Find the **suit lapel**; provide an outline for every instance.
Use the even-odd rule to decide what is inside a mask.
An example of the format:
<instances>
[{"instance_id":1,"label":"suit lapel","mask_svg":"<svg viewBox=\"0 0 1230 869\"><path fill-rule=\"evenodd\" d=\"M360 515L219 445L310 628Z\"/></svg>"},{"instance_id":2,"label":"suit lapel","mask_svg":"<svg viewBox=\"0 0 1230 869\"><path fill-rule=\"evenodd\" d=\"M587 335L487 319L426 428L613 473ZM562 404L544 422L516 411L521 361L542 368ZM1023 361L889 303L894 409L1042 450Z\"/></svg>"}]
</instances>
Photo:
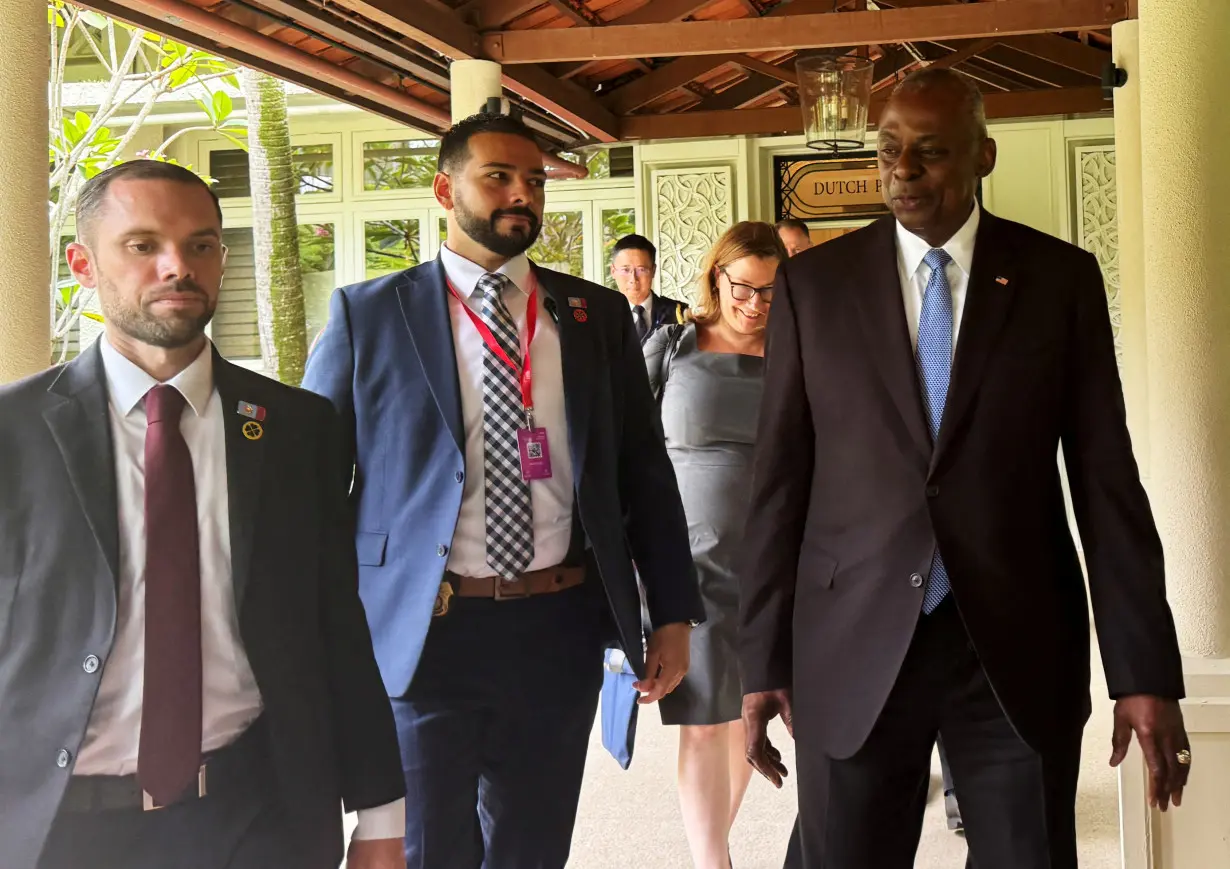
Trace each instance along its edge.
<instances>
[{"instance_id":1,"label":"suit lapel","mask_svg":"<svg viewBox=\"0 0 1230 869\"><path fill-rule=\"evenodd\" d=\"M256 520L262 499L262 470L270 441L286 435L278 426L278 420L266 409L266 418L259 423L259 434L254 438L244 435L244 426L254 420L238 413L238 407L241 402L262 406L269 403L268 392L258 377L246 377L244 372L222 358L215 349L213 360L214 384L221 400L225 442L232 572L232 579L237 610L241 610L250 579Z\"/></svg>"},{"instance_id":2,"label":"suit lapel","mask_svg":"<svg viewBox=\"0 0 1230 869\"><path fill-rule=\"evenodd\" d=\"M63 458L67 472L80 502L88 524L102 552L117 588L119 575L119 546L118 513L114 451L111 434L106 384L99 345L95 344L66 367L48 390L65 400L46 410L44 416Z\"/></svg>"},{"instance_id":3,"label":"suit lapel","mask_svg":"<svg viewBox=\"0 0 1230 869\"><path fill-rule=\"evenodd\" d=\"M970 410L982 379L982 373L1003 329L1014 301L1016 289L1015 274L1010 250L1000 237L996 218L984 211L981 216L976 238L969 282L954 359L952 374L939 435L931 464L934 471L950 446L963 419Z\"/></svg>"},{"instance_id":4,"label":"suit lapel","mask_svg":"<svg viewBox=\"0 0 1230 869\"><path fill-rule=\"evenodd\" d=\"M552 303L545 306L550 310L554 309L561 349L561 362L569 440L575 480L580 481L586 456L593 386L591 382L594 367L592 363L592 348L596 340L590 332L600 326L588 319L584 323L576 319L568 302L567 294L554 285L555 279L551 271L532 266L540 289Z\"/></svg>"},{"instance_id":5,"label":"suit lapel","mask_svg":"<svg viewBox=\"0 0 1230 869\"><path fill-rule=\"evenodd\" d=\"M396 289L402 314L414 348L438 408L455 441L458 451L465 454L465 436L461 410L460 389L448 302L448 293L442 264L437 261L408 273Z\"/></svg>"},{"instance_id":6,"label":"suit lapel","mask_svg":"<svg viewBox=\"0 0 1230 869\"><path fill-rule=\"evenodd\" d=\"M932 449L919 392L917 372L906 322L897 262L894 222L891 218L883 218L867 234L869 250L866 256L871 272L866 285L856 289L864 335L870 346L871 355L913 442L924 459L930 459Z\"/></svg>"}]
</instances>

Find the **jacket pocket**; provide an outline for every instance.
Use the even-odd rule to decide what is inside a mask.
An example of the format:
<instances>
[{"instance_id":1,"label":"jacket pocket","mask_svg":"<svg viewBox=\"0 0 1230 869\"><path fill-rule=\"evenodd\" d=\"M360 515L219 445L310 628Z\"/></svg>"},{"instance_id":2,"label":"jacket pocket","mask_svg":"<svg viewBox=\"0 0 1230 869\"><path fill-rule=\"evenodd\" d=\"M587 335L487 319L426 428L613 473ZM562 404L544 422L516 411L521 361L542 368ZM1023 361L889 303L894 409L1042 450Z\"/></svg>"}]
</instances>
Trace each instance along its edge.
<instances>
[{"instance_id":1,"label":"jacket pocket","mask_svg":"<svg viewBox=\"0 0 1230 869\"><path fill-rule=\"evenodd\" d=\"M366 566L381 566L384 562L388 534L379 532L357 532L356 537L356 546L359 565Z\"/></svg>"}]
</instances>

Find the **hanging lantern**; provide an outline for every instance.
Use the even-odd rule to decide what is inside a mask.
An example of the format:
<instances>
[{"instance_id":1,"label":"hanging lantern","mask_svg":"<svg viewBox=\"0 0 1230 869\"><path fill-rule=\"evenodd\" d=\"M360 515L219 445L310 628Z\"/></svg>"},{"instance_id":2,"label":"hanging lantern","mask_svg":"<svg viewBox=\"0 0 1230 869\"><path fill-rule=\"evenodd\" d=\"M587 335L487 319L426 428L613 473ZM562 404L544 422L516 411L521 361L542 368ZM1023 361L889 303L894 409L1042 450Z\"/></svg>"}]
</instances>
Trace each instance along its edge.
<instances>
[{"instance_id":1,"label":"hanging lantern","mask_svg":"<svg viewBox=\"0 0 1230 869\"><path fill-rule=\"evenodd\" d=\"M798 59L796 63L800 102L807 147L831 153L864 149L874 65L871 60L854 56L819 56Z\"/></svg>"}]
</instances>

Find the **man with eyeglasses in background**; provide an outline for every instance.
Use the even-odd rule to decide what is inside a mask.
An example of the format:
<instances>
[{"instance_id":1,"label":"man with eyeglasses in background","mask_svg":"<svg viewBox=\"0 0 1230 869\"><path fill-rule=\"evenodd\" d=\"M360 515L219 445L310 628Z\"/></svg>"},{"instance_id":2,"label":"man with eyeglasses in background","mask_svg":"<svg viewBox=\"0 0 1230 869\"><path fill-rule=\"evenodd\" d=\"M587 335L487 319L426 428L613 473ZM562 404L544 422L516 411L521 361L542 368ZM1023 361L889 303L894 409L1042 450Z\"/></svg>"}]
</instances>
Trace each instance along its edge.
<instances>
[{"instance_id":1,"label":"man with eyeglasses in background","mask_svg":"<svg viewBox=\"0 0 1230 869\"><path fill-rule=\"evenodd\" d=\"M628 299L639 339L642 345L652 333L662 326L671 323L682 323L687 307L685 303L660 296L651 291L656 271L656 247L646 237L636 234L630 234L618 240L614 248L610 270L617 287Z\"/></svg>"}]
</instances>

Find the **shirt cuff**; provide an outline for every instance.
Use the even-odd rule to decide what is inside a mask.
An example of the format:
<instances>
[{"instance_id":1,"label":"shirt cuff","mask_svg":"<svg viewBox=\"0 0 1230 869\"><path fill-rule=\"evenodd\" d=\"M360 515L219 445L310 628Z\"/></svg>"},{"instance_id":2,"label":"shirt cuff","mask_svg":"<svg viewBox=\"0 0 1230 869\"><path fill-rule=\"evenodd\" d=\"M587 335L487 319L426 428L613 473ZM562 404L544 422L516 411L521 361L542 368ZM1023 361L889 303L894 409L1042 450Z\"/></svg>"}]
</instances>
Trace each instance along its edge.
<instances>
[{"instance_id":1,"label":"shirt cuff","mask_svg":"<svg viewBox=\"0 0 1230 869\"><path fill-rule=\"evenodd\" d=\"M405 798L391 803L357 812L357 826L352 836L353 840L364 840L400 838L405 837Z\"/></svg>"}]
</instances>

